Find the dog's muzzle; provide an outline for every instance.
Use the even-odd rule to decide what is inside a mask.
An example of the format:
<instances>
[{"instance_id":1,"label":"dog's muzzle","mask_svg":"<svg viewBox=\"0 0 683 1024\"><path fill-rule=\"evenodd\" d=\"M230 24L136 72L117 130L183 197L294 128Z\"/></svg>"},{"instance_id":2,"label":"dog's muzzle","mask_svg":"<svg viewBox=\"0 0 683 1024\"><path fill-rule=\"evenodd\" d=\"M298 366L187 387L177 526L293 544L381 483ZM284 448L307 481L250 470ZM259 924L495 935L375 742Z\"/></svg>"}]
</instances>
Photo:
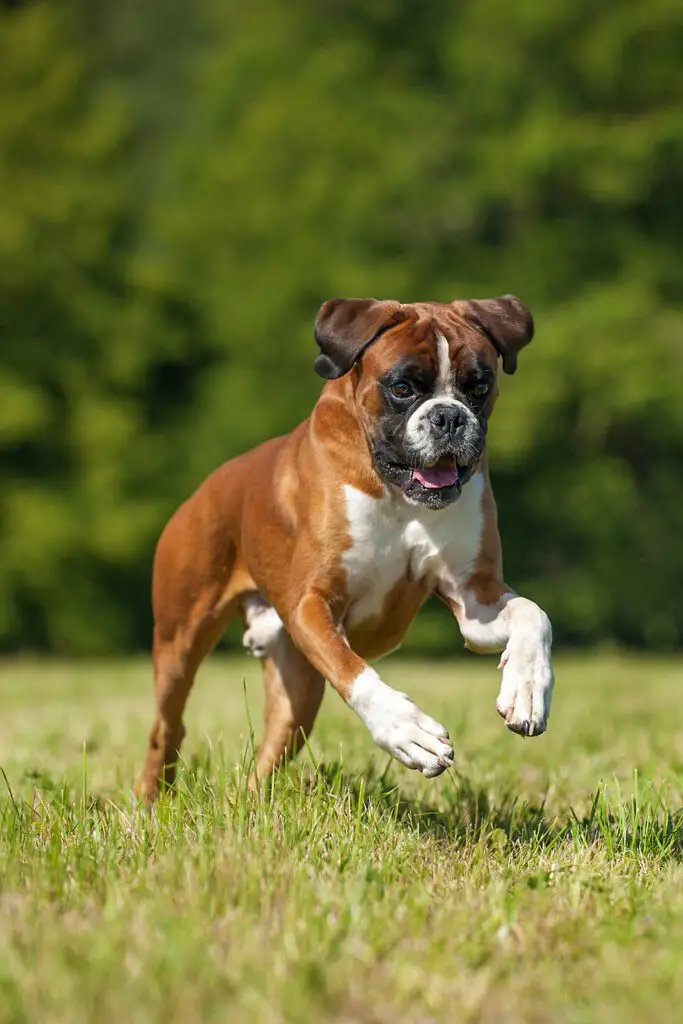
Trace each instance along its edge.
<instances>
[{"instance_id":1,"label":"dog's muzzle","mask_svg":"<svg viewBox=\"0 0 683 1024\"><path fill-rule=\"evenodd\" d=\"M436 509L445 507L458 499L463 487L471 476L483 453L485 442L485 431L476 416L466 405L453 399L428 399L408 419L400 449L390 444L376 446L374 454L375 467L384 479L400 488L410 502Z\"/></svg>"}]
</instances>

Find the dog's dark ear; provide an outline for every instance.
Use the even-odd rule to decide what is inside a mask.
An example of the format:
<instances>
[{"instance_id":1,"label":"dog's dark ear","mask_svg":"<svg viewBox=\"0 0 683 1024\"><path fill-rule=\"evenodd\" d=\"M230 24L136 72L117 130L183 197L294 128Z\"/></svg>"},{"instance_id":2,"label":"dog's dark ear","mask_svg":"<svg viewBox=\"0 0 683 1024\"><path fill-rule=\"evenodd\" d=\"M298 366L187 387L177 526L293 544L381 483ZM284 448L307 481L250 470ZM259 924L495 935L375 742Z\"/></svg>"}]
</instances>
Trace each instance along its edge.
<instances>
[{"instance_id":1,"label":"dog's dark ear","mask_svg":"<svg viewBox=\"0 0 683 1024\"><path fill-rule=\"evenodd\" d=\"M315 322L315 338L322 352L315 361L315 370L322 378L335 379L349 372L364 350L386 330L404 320L406 316L398 302L369 299L346 299L338 298L326 301L320 309Z\"/></svg>"},{"instance_id":2,"label":"dog's dark ear","mask_svg":"<svg viewBox=\"0 0 683 1024\"><path fill-rule=\"evenodd\" d=\"M494 345L502 358L503 371L508 374L513 374L516 370L518 352L533 339L534 325L532 314L520 300L511 294L497 298L482 300L471 300L466 304L465 317L487 335Z\"/></svg>"}]
</instances>

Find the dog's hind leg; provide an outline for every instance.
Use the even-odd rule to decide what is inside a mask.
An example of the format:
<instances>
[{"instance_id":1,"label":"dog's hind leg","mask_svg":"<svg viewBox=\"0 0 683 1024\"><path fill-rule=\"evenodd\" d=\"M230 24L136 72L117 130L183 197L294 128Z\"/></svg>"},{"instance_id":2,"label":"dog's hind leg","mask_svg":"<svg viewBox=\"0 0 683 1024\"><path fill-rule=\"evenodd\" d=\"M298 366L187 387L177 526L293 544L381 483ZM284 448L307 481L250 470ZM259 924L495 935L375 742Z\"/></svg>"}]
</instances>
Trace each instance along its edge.
<instances>
[{"instance_id":1,"label":"dog's hind leg","mask_svg":"<svg viewBox=\"0 0 683 1024\"><path fill-rule=\"evenodd\" d=\"M168 785L174 782L178 757L185 730L182 719L186 703L197 671L204 657L210 652L222 633L229 617L229 610L218 616L209 616L198 625L180 627L171 639L161 638L159 629L155 629L153 656L157 714L150 733L146 762L138 787L139 795L149 803L157 797L162 781Z\"/></svg>"},{"instance_id":2,"label":"dog's hind leg","mask_svg":"<svg viewBox=\"0 0 683 1024\"><path fill-rule=\"evenodd\" d=\"M269 775L288 757L292 757L299 751L310 734L324 694L324 680L292 642L276 612L255 594L245 603L244 614L246 629L243 642L258 657L262 658L266 700L264 713L265 735L257 753L255 771L251 781L253 786Z\"/></svg>"},{"instance_id":3,"label":"dog's hind leg","mask_svg":"<svg viewBox=\"0 0 683 1024\"><path fill-rule=\"evenodd\" d=\"M150 802L157 796L161 782L172 783L184 730L182 716L198 668L220 637L232 616L237 612L239 595L250 582L237 562L236 549L220 526L211 525L196 496L178 510L160 537L155 556L152 591L154 618L153 662L157 712L150 734L146 763L137 789L142 797Z\"/></svg>"}]
</instances>

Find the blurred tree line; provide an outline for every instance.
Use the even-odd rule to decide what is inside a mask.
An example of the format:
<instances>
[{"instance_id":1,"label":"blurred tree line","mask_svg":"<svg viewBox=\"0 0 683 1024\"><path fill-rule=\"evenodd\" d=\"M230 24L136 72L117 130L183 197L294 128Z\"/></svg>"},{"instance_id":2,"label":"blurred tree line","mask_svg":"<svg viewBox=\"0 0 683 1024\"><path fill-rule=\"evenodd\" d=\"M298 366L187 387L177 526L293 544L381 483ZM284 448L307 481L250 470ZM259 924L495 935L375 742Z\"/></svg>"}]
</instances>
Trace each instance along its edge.
<instances>
[{"instance_id":1,"label":"blurred tree line","mask_svg":"<svg viewBox=\"0 0 683 1024\"><path fill-rule=\"evenodd\" d=\"M505 379L490 435L508 581L549 609L558 641L584 644L603 640L654 648L683 645L683 405L679 396L683 358L683 7L678 0L556 0L436 0L421 5L393 0L257 0L253 3L89 0L0 4L0 648L96 653L145 647L149 638L148 584L154 543L167 516L215 465L306 416L318 393L311 325L319 303L333 294L445 299L516 292L535 312L538 333L513 379ZM412 635L413 646L446 651L459 646L454 625L432 609Z\"/></svg>"}]
</instances>

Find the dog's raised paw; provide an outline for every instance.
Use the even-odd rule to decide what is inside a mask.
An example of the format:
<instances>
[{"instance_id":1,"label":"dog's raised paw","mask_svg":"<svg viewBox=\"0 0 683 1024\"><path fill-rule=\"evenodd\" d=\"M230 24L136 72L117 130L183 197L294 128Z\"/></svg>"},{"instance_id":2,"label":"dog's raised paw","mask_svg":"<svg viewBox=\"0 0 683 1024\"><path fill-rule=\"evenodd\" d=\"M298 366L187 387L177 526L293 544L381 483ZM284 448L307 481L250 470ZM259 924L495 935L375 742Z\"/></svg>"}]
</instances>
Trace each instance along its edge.
<instances>
[{"instance_id":1,"label":"dog's raised paw","mask_svg":"<svg viewBox=\"0 0 683 1024\"><path fill-rule=\"evenodd\" d=\"M540 735L546 731L550 708L554 679L549 658L542 655L526 661L519 657L510 656L502 660L503 670L500 693L496 702L496 709L504 720L508 729L524 737L532 737Z\"/></svg>"}]
</instances>

